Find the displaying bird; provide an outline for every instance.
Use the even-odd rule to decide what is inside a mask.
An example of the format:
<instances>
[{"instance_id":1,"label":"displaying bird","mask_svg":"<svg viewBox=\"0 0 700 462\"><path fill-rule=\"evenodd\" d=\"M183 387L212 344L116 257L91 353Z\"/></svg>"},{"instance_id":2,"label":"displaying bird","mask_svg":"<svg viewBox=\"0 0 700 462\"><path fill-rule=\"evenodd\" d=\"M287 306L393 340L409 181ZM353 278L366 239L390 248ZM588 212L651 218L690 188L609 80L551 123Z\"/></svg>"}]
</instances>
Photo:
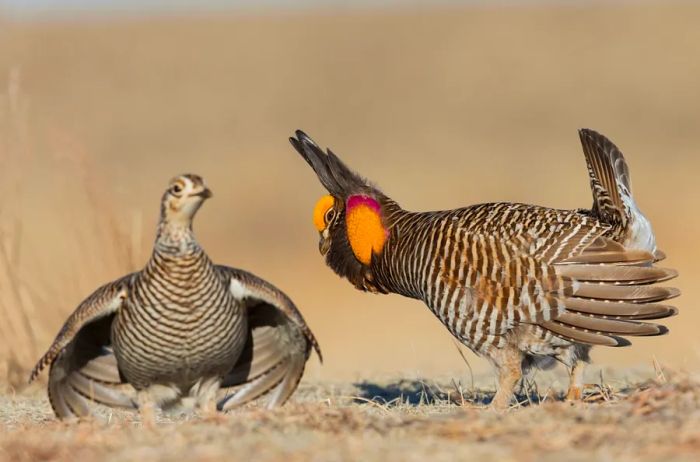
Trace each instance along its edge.
<instances>
[{"instance_id":1,"label":"displaying bird","mask_svg":"<svg viewBox=\"0 0 700 462\"><path fill-rule=\"evenodd\" d=\"M165 407L181 402L192 402L204 412L227 410L267 394L269 408L283 404L295 390L301 378L312 347L321 356L318 343L293 302L276 287L252 274L239 269L213 264L193 234L192 221L199 208L212 194L198 175L186 174L173 179L162 197L160 217L152 256L143 269L102 286L80 304L65 323L52 344L31 373L30 382L35 379L45 366L49 366L48 396L55 414L62 418L91 415L90 401L114 407L139 408L145 424L153 424L155 406ZM222 387L235 391L223 393Z\"/></svg>"},{"instance_id":2,"label":"displaying bird","mask_svg":"<svg viewBox=\"0 0 700 462\"><path fill-rule=\"evenodd\" d=\"M677 276L677 272L653 264L664 255L657 250L651 226L632 199L628 168L620 151L605 137L591 130L580 130L594 198L593 209L562 210L516 203L486 203L453 210L414 213L401 208L397 203L345 165L331 150L325 152L301 130L289 141L309 165L330 194L318 200L312 217L320 236L319 249L328 264L339 276L347 278L357 289L378 293L396 293L423 301L452 334L472 351L489 359L497 371L499 385L491 404L500 410L509 407L515 386L527 368L563 362L570 370L569 399L581 396L583 368L591 345L622 346L631 344L625 337L666 334L666 327L644 321L676 315L677 309L662 302L679 294L677 289L651 285Z\"/></svg>"}]
</instances>

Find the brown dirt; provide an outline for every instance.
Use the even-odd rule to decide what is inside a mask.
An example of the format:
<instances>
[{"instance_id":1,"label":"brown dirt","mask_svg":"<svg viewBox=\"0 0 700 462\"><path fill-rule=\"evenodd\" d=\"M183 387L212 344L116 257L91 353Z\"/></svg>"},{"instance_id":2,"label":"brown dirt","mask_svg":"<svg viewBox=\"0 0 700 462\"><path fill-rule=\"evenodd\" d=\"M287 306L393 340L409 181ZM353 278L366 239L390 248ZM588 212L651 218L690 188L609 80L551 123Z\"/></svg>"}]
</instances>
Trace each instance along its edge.
<instances>
[{"instance_id":1,"label":"brown dirt","mask_svg":"<svg viewBox=\"0 0 700 462\"><path fill-rule=\"evenodd\" d=\"M700 457L700 380L680 373L653 380L615 385L599 385L587 391L584 402L572 404L561 401L561 394L550 390L539 392L530 385L510 411L502 414L483 408L492 392L476 389L465 392L461 398L454 383L419 380L366 381L352 385L347 383L304 383L291 402L278 410L266 411L252 406L215 419L203 419L190 414L162 416L156 429L143 429L134 413L110 413L107 421L64 423L55 421L42 393L36 390L17 396L0 398L0 459L9 461L142 460L315 460L332 461L355 460L379 461L388 460L470 460L577 461L600 460L631 461L678 460L695 461Z\"/></svg>"}]
</instances>

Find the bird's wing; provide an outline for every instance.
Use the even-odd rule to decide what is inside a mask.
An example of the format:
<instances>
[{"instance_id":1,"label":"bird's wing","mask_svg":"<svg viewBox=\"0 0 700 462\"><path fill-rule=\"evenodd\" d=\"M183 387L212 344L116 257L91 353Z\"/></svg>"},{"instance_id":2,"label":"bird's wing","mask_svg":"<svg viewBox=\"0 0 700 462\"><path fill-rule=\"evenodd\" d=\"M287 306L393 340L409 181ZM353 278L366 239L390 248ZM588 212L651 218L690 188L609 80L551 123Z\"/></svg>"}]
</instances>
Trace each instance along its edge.
<instances>
[{"instance_id":1,"label":"bird's wing","mask_svg":"<svg viewBox=\"0 0 700 462\"><path fill-rule=\"evenodd\" d=\"M229 374L225 377L222 386L231 389L218 403L219 410L227 410L258 398L268 394L267 407L272 408L283 404L295 390L303 374L306 362L313 347L322 360L320 348L313 334L293 302L281 291L269 283L250 273L237 269L221 266L217 267L230 282L230 290L236 299L243 299L247 304L249 330L246 344L240 357Z\"/></svg>"},{"instance_id":2,"label":"bird's wing","mask_svg":"<svg viewBox=\"0 0 700 462\"><path fill-rule=\"evenodd\" d=\"M618 346L630 344L619 335L658 335L666 332L665 327L637 321L641 319L659 319L676 313L676 308L658 303L679 294L676 289L649 285L677 276L675 271L653 266L654 256L648 252L628 249L603 236L605 230L589 217L570 215L559 222L550 219L550 226L540 226L538 233L521 230L512 234L491 232L469 233L452 238L460 242L449 244L451 248L464 249L461 265L437 264L444 269L454 268L440 273L440 282L446 290L448 301L457 289L466 301L465 314L452 317L450 328L457 335L470 340L478 348L484 343L500 343L504 334L518 324L538 324L560 337L585 343Z\"/></svg>"},{"instance_id":3,"label":"bird's wing","mask_svg":"<svg viewBox=\"0 0 700 462\"><path fill-rule=\"evenodd\" d=\"M117 311L124 304L134 273L102 286L81 303L64 324L49 349L37 363L30 375L30 382L34 380L46 366L50 366L48 390L49 398L55 414L60 418L81 417L90 415L89 400L113 407L135 407L135 403L124 386L124 381L119 372L116 359L112 351L110 337L111 324Z\"/></svg>"}]
</instances>

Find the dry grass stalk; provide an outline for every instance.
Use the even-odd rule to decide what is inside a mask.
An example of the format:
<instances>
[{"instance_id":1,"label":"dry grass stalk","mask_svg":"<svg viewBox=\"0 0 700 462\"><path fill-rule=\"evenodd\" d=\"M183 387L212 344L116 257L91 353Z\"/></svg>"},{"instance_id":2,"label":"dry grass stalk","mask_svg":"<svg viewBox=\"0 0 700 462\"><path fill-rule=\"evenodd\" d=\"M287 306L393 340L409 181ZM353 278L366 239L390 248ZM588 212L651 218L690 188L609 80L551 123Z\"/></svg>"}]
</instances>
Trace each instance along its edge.
<instances>
[{"instance_id":1,"label":"dry grass stalk","mask_svg":"<svg viewBox=\"0 0 700 462\"><path fill-rule=\"evenodd\" d=\"M27 205L23 200L23 191L32 187L32 160L39 155L31 148L29 98L22 92L20 68L16 67L9 72L7 88L0 95L0 195L3 199L0 203L0 320L0 384L14 388L26 384L26 374L59 325L72 309L71 303L76 303L86 296L96 274L106 278L132 271L143 261L144 251L141 239L142 220L139 214L133 213L131 223L121 223L124 213L118 214L113 200L102 185L101 176L87 152L76 142L49 145L49 151L56 157L60 157L61 175L71 178L76 177L82 190L79 195L86 200L92 220L87 222L74 220L68 225L74 228L65 234L79 251L71 254L71 271L68 275L55 272L49 257L37 253L30 255L44 271L26 267L23 256L32 248L23 238L24 219ZM51 160L41 157L47 164Z\"/></svg>"},{"instance_id":2,"label":"dry grass stalk","mask_svg":"<svg viewBox=\"0 0 700 462\"><path fill-rule=\"evenodd\" d=\"M0 315L3 321L0 325L0 334L3 340L0 344L0 378L6 378L10 385L18 382L18 377L26 366L36 355L36 341L31 320L35 313L35 308L25 283L19 276L21 268L22 224L16 205L20 202L22 193L22 184L19 172L22 159L29 155L27 140L27 104L21 93L20 84L20 69L16 67L9 72L7 88L0 98L0 176L0 197L5 198L0 204Z\"/></svg>"}]
</instances>

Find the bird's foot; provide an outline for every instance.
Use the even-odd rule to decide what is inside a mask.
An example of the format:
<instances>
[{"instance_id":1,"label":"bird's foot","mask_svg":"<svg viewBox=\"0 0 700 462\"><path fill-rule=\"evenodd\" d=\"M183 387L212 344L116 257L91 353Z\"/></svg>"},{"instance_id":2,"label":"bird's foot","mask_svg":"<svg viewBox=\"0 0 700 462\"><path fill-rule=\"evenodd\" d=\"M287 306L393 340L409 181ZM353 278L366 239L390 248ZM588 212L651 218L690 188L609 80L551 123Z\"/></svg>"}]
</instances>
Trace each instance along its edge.
<instances>
[{"instance_id":1,"label":"bird's foot","mask_svg":"<svg viewBox=\"0 0 700 462\"><path fill-rule=\"evenodd\" d=\"M227 415L223 412L217 410L216 402L212 401L202 406L199 406L198 413L202 421L217 424L224 423L228 420Z\"/></svg>"},{"instance_id":2,"label":"bird's foot","mask_svg":"<svg viewBox=\"0 0 700 462\"><path fill-rule=\"evenodd\" d=\"M597 391L599 388L599 386L595 384L584 384L580 385L570 385L564 400L572 402L583 400L584 394L585 391L589 390L593 391L593 390Z\"/></svg>"}]
</instances>

